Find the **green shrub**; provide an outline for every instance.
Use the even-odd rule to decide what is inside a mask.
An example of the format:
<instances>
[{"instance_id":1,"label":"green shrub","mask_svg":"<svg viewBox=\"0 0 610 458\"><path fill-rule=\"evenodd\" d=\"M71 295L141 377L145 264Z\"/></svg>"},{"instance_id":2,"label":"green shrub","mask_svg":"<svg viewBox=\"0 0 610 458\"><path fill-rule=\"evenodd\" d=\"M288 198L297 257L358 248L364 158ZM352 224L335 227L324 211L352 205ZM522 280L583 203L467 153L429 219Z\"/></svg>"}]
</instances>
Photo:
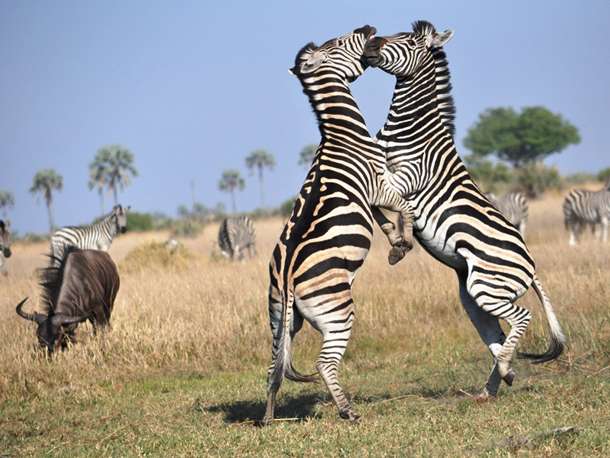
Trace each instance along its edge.
<instances>
[{"instance_id":1,"label":"green shrub","mask_svg":"<svg viewBox=\"0 0 610 458\"><path fill-rule=\"evenodd\" d=\"M598 180L603 182L607 184L610 188L610 167L608 167L598 172L597 177Z\"/></svg>"},{"instance_id":2,"label":"green shrub","mask_svg":"<svg viewBox=\"0 0 610 458\"><path fill-rule=\"evenodd\" d=\"M499 187L505 187L513 180L513 175L509 167L502 163L496 163L478 156L470 155L463 158L469 172L477 184L481 186L486 192L499 192Z\"/></svg>"},{"instance_id":3,"label":"green shrub","mask_svg":"<svg viewBox=\"0 0 610 458\"><path fill-rule=\"evenodd\" d=\"M544 192L551 189L561 189L562 185L562 179L556 167L548 167L541 163L534 163L518 169L516 173L516 182L520 190L526 193L528 197L535 198L539 196Z\"/></svg>"},{"instance_id":4,"label":"green shrub","mask_svg":"<svg viewBox=\"0 0 610 458\"><path fill-rule=\"evenodd\" d=\"M147 213L142 213L129 211L127 215L127 226L130 231L142 232L147 231L153 230L153 219L151 215Z\"/></svg>"},{"instance_id":5,"label":"green shrub","mask_svg":"<svg viewBox=\"0 0 610 458\"><path fill-rule=\"evenodd\" d=\"M172 237L182 237L193 238L197 236L203 231L204 225L199 222L189 218L184 219L175 220L172 226Z\"/></svg>"}]
</instances>

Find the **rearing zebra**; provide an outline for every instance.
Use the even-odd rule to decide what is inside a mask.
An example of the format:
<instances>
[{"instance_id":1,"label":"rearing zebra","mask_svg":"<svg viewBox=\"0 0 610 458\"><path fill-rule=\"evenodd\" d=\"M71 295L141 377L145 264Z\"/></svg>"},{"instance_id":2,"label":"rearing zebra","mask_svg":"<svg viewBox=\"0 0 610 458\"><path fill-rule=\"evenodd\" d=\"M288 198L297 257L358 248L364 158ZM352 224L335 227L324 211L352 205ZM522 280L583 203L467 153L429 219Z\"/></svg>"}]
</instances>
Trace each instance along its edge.
<instances>
[{"instance_id":1,"label":"rearing zebra","mask_svg":"<svg viewBox=\"0 0 610 458\"><path fill-rule=\"evenodd\" d=\"M130 208L129 206L124 208L120 205L115 205L110 213L102 218L99 222L93 224L81 226L70 226L59 229L51 236L51 264L56 266L60 265L64 255L65 249L69 246L74 246L81 249L94 249L107 251L110 247L114 237L119 233L125 233L127 229L127 212Z\"/></svg>"},{"instance_id":2,"label":"rearing zebra","mask_svg":"<svg viewBox=\"0 0 610 458\"><path fill-rule=\"evenodd\" d=\"M242 260L245 256L252 257L256 254L256 250L255 246L256 242L255 231L253 221L246 215L237 217L231 217L223 219L219 228L218 239L218 244L223 255L233 260Z\"/></svg>"},{"instance_id":3,"label":"rearing zebra","mask_svg":"<svg viewBox=\"0 0 610 458\"><path fill-rule=\"evenodd\" d=\"M401 187L414 212L414 233L419 242L433 257L454 269L458 276L461 301L475 327L493 355L495 364L480 398L485 399L497 393L501 377L510 386L515 375L510 366L515 346L529 324L531 313L514 302L532 285L545 310L551 332L551 344L546 353L540 355L524 354L538 363L556 359L563 351L565 339L551 303L535 273L534 262L519 232L494 208L472 180L456 151L453 138L454 109L448 65L442 47L453 36L451 30L439 34L429 22L419 21L413 25L413 31L369 40L365 52L370 64L396 76L396 85L387 121L378 135L378 141L387 154L389 167L393 170L401 170ZM499 317L504 319L512 326L506 338L498 322Z\"/></svg>"},{"instance_id":4,"label":"rearing zebra","mask_svg":"<svg viewBox=\"0 0 610 458\"><path fill-rule=\"evenodd\" d=\"M408 224L410 220L410 209L392 186L394 178L387 169L383 153L370 136L358 107L347 85L363 73L365 66L362 54L366 40L376 31L373 27L365 26L336 39L332 39L318 47L311 42L298 52L292 72L299 79L316 115L322 139L307 178L296 200L290 217L283 230L270 260L269 314L273 337L272 362L269 369L267 406L263 425L273 420L276 395L284 376L294 381L313 381L316 377L302 375L293 368L291 361L291 342L305 319L322 334L323 342L316 367L343 418L354 420L358 418L338 382L337 371L351 333L354 311L351 285L371 246L374 216L370 205L375 205L401 211ZM391 240L393 246L408 245L400 236ZM386 226L384 230L388 236L393 237Z\"/></svg>"},{"instance_id":5,"label":"rearing zebra","mask_svg":"<svg viewBox=\"0 0 610 458\"><path fill-rule=\"evenodd\" d=\"M7 224L2 220L0 220L0 273L7 275L7 271L5 265L5 258L9 258L12 254L10 247L11 243L10 232Z\"/></svg>"},{"instance_id":6,"label":"rearing zebra","mask_svg":"<svg viewBox=\"0 0 610 458\"><path fill-rule=\"evenodd\" d=\"M493 205L504 215L509 222L519 229L519 231L524 238L528 215L528 200L524 193L520 192L511 192L499 197L496 196L492 193L485 194L491 203Z\"/></svg>"},{"instance_id":7,"label":"rearing zebra","mask_svg":"<svg viewBox=\"0 0 610 458\"><path fill-rule=\"evenodd\" d=\"M572 190L565 199L563 204L564 222L566 228L570 233L569 245L575 246L586 225L590 225L594 230L597 225L601 225L601 236L603 243L607 242L608 236L608 225L610 217L610 188L597 191L591 191L579 189Z\"/></svg>"}]
</instances>

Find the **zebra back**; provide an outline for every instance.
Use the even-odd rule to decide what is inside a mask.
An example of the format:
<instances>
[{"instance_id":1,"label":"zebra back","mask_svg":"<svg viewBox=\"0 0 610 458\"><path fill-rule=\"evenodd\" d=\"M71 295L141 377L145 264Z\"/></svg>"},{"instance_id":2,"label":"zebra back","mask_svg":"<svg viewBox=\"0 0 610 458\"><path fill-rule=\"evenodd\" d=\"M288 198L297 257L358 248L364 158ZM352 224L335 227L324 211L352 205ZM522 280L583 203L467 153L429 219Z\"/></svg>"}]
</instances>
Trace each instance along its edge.
<instances>
[{"instance_id":1,"label":"zebra back","mask_svg":"<svg viewBox=\"0 0 610 458\"><path fill-rule=\"evenodd\" d=\"M563 203L564 223L567 229L576 224L600 224L603 218L610 218L610 191L605 189L598 191L592 191L581 189L573 189L566 197Z\"/></svg>"}]
</instances>

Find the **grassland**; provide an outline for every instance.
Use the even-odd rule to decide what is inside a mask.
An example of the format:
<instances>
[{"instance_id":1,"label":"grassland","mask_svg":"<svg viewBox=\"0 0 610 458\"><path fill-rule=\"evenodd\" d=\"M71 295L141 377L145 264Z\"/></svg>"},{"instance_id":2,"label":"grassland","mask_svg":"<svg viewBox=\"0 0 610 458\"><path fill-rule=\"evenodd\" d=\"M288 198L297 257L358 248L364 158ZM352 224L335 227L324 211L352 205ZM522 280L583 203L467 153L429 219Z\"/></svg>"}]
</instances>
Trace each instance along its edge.
<instances>
[{"instance_id":1,"label":"grassland","mask_svg":"<svg viewBox=\"0 0 610 458\"><path fill-rule=\"evenodd\" d=\"M528 454L534 456L610 456L610 245L603 246L588 237L579 247L570 250L561 219L561 196L550 196L531 205L528 242L571 345L558 362L538 367L516 360L517 380L512 388L502 387L497 401L478 405L467 395L481 389L490 368L490 358L460 306L455 275L418 248L393 269L386 264L386 244L379 238L354 285L357 310L355 329L340 376L363 420L357 425L340 420L322 385L283 384L277 416L287 419L262 430L252 424L264 411L265 372L270 352L266 297L268 257L282 224L280 220L257 221L259 257L249 262L231 263L214 255L215 226L209 226L198 239L183 241L188 255L162 261L133 250L149 242L165 240L167 234L128 234L117 239L110 252L118 263L122 284L115 306L112 332L92 338L89 326L81 327L79 344L48 362L35 348L34 325L15 316L14 305L26 295L31 309L38 303L35 268L43 264L46 245L14 245L9 277L0 280L0 456L114 456L291 455L295 456L400 455L448 456ZM533 292L520 302L534 312L534 320L520 348L543 350L546 333L543 315ZM296 340L296 365L305 372L311 370L319 345L318 335L307 328ZM560 434L552 431L563 426L576 429Z\"/></svg>"}]
</instances>

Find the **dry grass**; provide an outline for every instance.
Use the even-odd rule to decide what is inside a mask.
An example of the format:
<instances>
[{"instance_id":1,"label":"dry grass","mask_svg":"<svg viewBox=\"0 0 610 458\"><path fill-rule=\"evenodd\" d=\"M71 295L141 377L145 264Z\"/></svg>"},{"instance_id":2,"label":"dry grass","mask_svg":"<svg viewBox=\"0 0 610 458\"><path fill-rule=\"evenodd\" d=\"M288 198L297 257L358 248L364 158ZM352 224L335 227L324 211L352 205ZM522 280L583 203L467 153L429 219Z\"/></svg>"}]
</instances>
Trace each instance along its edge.
<instances>
[{"instance_id":1,"label":"dry grass","mask_svg":"<svg viewBox=\"0 0 610 458\"><path fill-rule=\"evenodd\" d=\"M9 277L0 280L0 449L19 455L26 453L124 455L158 454L175 452L182 455L248 453L267 455L285 451L322 454L327 447L339 454L351 449L388 452L410 449L413 454L438 454L460 443L460 454L493 450L494 428L485 421L497 422L493 408L478 413L455 398L460 389L473 390L483 384L491 361L458 302L456 275L417 247L398 267L387 267L385 241L378 239L354 286L357 311L355 331L342 373L348 389L355 393L356 407L372 420L357 436L362 440L370 433L370 443L353 442L352 427L338 420L332 407L323 402L323 388L286 385L285 404L279 415L323 418L300 424L274 427L275 433L237 430L227 424L260 415L258 401L264 399L264 374L270 352L270 335L267 322L267 258L281 229L281 220L257 221L258 258L238 264L212 256L218 227L208 226L199 238L184 241L186 255L181 254L178 263L158 262L153 255L168 234L127 234L117 239L110 250L121 272L121 288L115 306L110 333L93 338L88 327L80 327L80 344L49 362L34 347L34 326L16 316L13 306L26 295L30 309L37 304L38 294L34 269L44 264L45 245L14 245ZM518 378L512 391L503 386L498 409L507 413L508 430L523 433L519 423L531 420L525 413L530 405L540 415L547 409L560 411L581 424L549 426L586 426L584 418L601 415L607 423L610 364L610 246L602 246L589 237L577 249L569 249L561 217L561 196L552 196L531 204L528 242L537 262L539 274L554 303L558 315L570 339L570 347L559 363L536 368L517 361ZM521 348L543 349L546 332L543 316L534 294L528 293L521 302L536 314ZM311 370L320 340L309 328L297 338L297 366L305 371ZM608 451L598 433L570 444L574 451L596 453ZM316 438L314 449L304 448L310 439L294 444L279 439L284 429ZM485 430L465 439L470 430L447 423L453 417L460 424L465 416ZM377 405L374 401L398 396L410 410L400 410L393 401ZM562 450L561 440L549 439L545 454ZM328 435L347 438L347 449L335 444ZM417 425L429 427L431 421L442 429L413 431ZM89 426L76 419L77 411L90 418ZM411 430L415 436L401 442L398 436ZM64 435L76 434L79 439L67 445ZM572 395L583 402L563 406ZM414 413L418 415L409 425L400 422ZM430 403L436 396L446 400L441 406ZM36 433L38 422L49 422L47 427ZM302 410L309 400L318 410ZM399 430L387 437L382 433L398 426ZM540 387L535 396L523 388ZM141 417L131 418L129 413L135 408ZM531 428L541 424L533 414ZM43 448L49 439L56 449ZM106 416L104 427L94 426ZM284 445L274 449L274 439ZM145 430L133 433L138 424Z\"/></svg>"}]
</instances>

